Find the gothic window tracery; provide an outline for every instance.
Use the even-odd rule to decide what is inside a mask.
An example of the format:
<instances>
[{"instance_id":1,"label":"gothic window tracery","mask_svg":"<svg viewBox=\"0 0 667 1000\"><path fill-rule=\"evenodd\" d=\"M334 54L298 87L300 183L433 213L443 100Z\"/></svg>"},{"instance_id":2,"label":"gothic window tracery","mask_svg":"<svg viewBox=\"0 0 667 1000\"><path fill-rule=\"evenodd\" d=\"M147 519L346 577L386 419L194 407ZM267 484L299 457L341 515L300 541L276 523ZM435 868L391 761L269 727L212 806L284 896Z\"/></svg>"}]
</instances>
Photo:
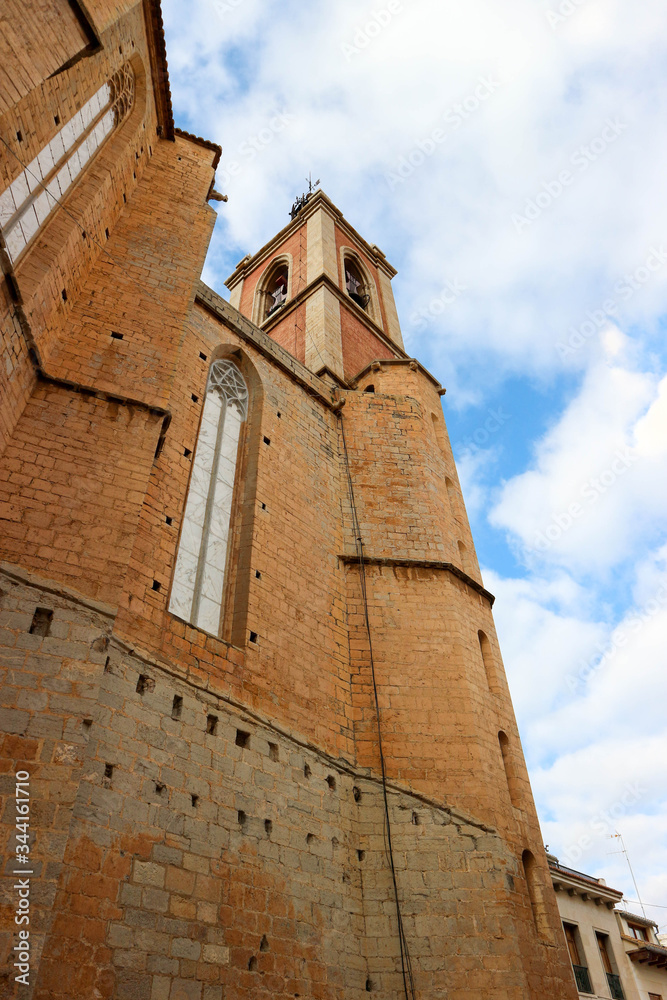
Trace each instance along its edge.
<instances>
[{"instance_id":1,"label":"gothic window tracery","mask_svg":"<svg viewBox=\"0 0 667 1000\"><path fill-rule=\"evenodd\" d=\"M0 225L11 259L15 261L39 231L58 204L96 154L102 144L129 112L134 100L135 79L130 63L125 63L54 136L50 141L0 196Z\"/></svg>"},{"instance_id":2,"label":"gothic window tracery","mask_svg":"<svg viewBox=\"0 0 667 1000\"><path fill-rule=\"evenodd\" d=\"M248 390L241 372L233 362L221 359L211 365L181 532L170 601L170 612L215 636L220 633L234 489L241 431L248 414Z\"/></svg>"}]
</instances>

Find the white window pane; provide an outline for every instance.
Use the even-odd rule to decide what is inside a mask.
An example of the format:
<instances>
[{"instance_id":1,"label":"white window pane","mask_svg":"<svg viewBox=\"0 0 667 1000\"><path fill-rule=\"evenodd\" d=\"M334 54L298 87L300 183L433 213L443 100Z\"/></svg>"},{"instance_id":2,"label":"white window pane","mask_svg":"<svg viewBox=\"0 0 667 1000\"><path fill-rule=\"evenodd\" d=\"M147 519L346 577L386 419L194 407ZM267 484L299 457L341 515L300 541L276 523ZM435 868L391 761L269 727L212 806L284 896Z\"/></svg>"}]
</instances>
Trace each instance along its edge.
<instances>
[{"instance_id":1,"label":"white window pane","mask_svg":"<svg viewBox=\"0 0 667 1000\"><path fill-rule=\"evenodd\" d=\"M51 208L55 207L61 195L57 176L51 180L47 186L47 191L51 197L49 197L49 204Z\"/></svg>"},{"instance_id":2,"label":"white window pane","mask_svg":"<svg viewBox=\"0 0 667 1000\"><path fill-rule=\"evenodd\" d=\"M103 135L106 137L113 130L114 124L114 113L111 108L104 116L101 121L103 131Z\"/></svg>"},{"instance_id":3,"label":"white window pane","mask_svg":"<svg viewBox=\"0 0 667 1000\"><path fill-rule=\"evenodd\" d=\"M83 133L85 129L84 121L80 110L73 117L70 121L70 124L73 129L75 137L78 139Z\"/></svg>"},{"instance_id":4,"label":"white window pane","mask_svg":"<svg viewBox=\"0 0 667 1000\"><path fill-rule=\"evenodd\" d=\"M37 197L33 203L33 207L40 227L50 213L53 204L46 191L42 191L42 193Z\"/></svg>"},{"instance_id":5,"label":"white window pane","mask_svg":"<svg viewBox=\"0 0 667 1000\"><path fill-rule=\"evenodd\" d=\"M67 164L64 165L58 173L57 178L58 185L60 189L61 196L65 195L72 183L70 173Z\"/></svg>"},{"instance_id":6,"label":"white window pane","mask_svg":"<svg viewBox=\"0 0 667 1000\"><path fill-rule=\"evenodd\" d=\"M0 195L0 227L4 227L16 211L16 207L11 187L10 187Z\"/></svg>"},{"instance_id":7,"label":"white window pane","mask_svg":"<svg viewBox=\"0 0 667 1000\"><path fill-rule=\"evenodd\" d=\"M201 596L199 610L196 624L200 628L213 634L218 634L220 626L221 606L207 597Z\"/></svg>"},{"instance_id":8,"label":"white window pane","mask_svg":"<svg viewBox=\"0 0 667 1000\"><path fill-rule=\"evenodd\" d=\"M204 571L201 585L202 591L202 597L206 597L216 604L219 613L221 606L224 578L224 561L221 568L214 566L208 565Z\"/></svg>"},{"instance_id":9,"label":"white window pane","mask_svg":"<svg viewBox=\"0 0 667 1000\"><path fill-rule=\"evenodd\" d=\"M94 116L90 100L85 105L81 108L80 113L84 128L85 130L89 126Z\"/></svg>"},{"instance_id":10,"label":"white window pane","mask_svg":"<svg viewBox=\"0 0 667 1000\"><path fill-rule=\"evenodd\" d=\"M91 157L95 147L93 146L92 152L88 143L88 139L84 139L78 150L78 153L81 164L84 166L88 163Z\"/></svg>"},{"instance_id":11,"label":"white window pane","mask_svg":"<svg viewBox=\"0 0 667 1000\"><path fill-rule=\"evenodd\" d=\"M192 596L193 592L183 588L182 584L178 583L175 578L171 594L169 610L173 614L187 621L191 621L192 601Z\"/></svg>"},{"instance_id":12,"label":"white window pane","mask_svg":"<svg viewBox=\"0 0 667 1000\"><path fill-rule=\"evenodd\" d=\"M71 182L75 181L81 169L80 161L77 153L75 151L67 161L66 166L70 176Z\"/></svg>"},{"instance_id":13,"label":"white window pane","mask_svg":"<svg viewBox=\"0 0 667 1000\"><path fill-rule=\"evenodd\" d=\"M96 96L98 97L100 110L111 102L111 87L109 83L105 83L99 90Z\"/></svg>"},{"instance_id":14,"label":"white window pane","mask_svg":"<svg viewBox=\"0 0 667 1000\"><path fill-rule=\"evenodd\" d=\"M29 241L36 232L39 224L32 204L24 213L21 217L20 223L26 243Z\"/></svg>"},{"instance_id":15,"label":"white window pane","mask_svg":"<svg viewBox=\"0 0 667 1000\"><path fill-rule=\"evenodd\" d=\"M27 181L25 171L15 179L10 186L10 187L16 205L18 209L28 197L30 192Z\"/></svg>"},{"instance_id":16,"label":"white window pane","mask_svg":"<svg viewBox=\"0 0 667 1000\"><path fill-rule=\"evenodd\" d=\"M39 188L42 176L37 158L29 163L25 171L25 175L28 186L30 192L33 192Z\"/></svg>"},{"instance_id":17,"label":"white window pane","mask_svg":"<svg viewBox=\"0 0 667 1000\"><path fill-rule=\"evenodd\" d=\"M65 156L65 148L60 131L49 143L54 161L54 163L58 163Z\"/></svg>"},{"instance_id":18,"label":"white window pane","mask_svg":"<svg viewBox=\"0 0 667 1000\"><path fill-rule=\"evenodd\" d=\"M25 239L21 227L18 223L12 229L9 233L4 234L8 251L14 262L25 245Z\"/></svg>"},{"instance_id":19,"label":"white window pane","mask_svg":"<svg viewBox=\"0 0 667 1000\"><path fill-rule=\"evenodd\" d=\"M60 130L60 136L63 142L65 151L69 150L75 141L75 133L74 128L71 122L69 122Z\"/></svg>"},{"instance_id":20,"label":"white window pane","mask_svg":"<svg viewBox=\"0 0 667 1000\"><path fill-rule=\"evenodd\" d=\"M37 159L39 164L42 178L45 178L52 169L54 165L54 159L49 145L47 145L38 155Z\"/></svg>"},{"instance_id":21,"label":"white window pane","mask_svg":"<svg viewBox=\"0 0 667 1000\"><path fill-rule=\"evenodd\" d=\"M185 521L184 522L181 534L180 543L180 548L186 553L195 558L195 564L198 560L200 551L201 551L202 531L202 526L193 520Z\"/></svg>"}]
</instances>

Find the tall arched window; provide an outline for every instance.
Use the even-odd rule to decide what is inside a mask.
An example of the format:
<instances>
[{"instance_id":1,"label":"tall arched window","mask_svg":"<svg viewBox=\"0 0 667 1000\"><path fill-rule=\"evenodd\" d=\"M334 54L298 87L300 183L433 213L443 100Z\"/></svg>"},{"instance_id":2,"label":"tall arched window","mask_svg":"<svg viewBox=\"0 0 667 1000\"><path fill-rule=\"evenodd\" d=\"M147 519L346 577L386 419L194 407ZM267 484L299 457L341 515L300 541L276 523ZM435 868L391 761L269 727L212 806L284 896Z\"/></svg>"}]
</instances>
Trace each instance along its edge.
<instances>
[{"instance_id":1,"label":"tall arched window","mask_svg":"<svg viewBox=\"0 0 667 1000\"><path fill-rule=\"evenodd\" d=\"M242 426L247 417L248 391L241 372L232 361L220 360L211 365L181 533L170 600L170 612L206 631L216 635L220 634L227 557L236 469Z\"/></svg>"},{"instance_id":2,"label":"tall arched window","mask_svg":"<svg viewBox=\"0 0 667 1000\"><path fill-rule=\"evenodd\" d=\"M509 739L504 731L499 731L498 738L509 792L512 804L516 807L520 808L521 800L520 789L516 773L515 763L512 750Z\"/></svg>"},{"instance_id":3,"label":"tall arched window","mask_svg":"<svg viewBox=\"0 0 667 1000\"><path fill-rule=\"evenodd\" d=\"M445 477L445 481L450 508L452 515L456 521L460 524L461 522L459 498L455 484L449 477Z\"/></svg>"},{"instance_id":4,"label":"tall arched window","mask_svg":"<svg viewBox=\"0 0 667 1000\"><path fill-rule=\"evenodd\" d=\"M255 307L255 322L260 324L280 310L287 301L289 296L290 274L289 262L283 258L275 262L260 280Z\"/></svg>"},{"instance_id":5,"label":"tall arched window","mask_svg":"<svg viewBox=\"0 0 667 1000\"><path fill-rule=\"evenodd\" d=\"M347 293L362 309L367 310L370 299L370 294L363 277L360 269L354 260L347 256L344 261L345 275L345 285Z\"/></svg>"},{"instance_id":6,"label":"tall arched window","mask_svg":"<svg viewBox=\"0 0 667 1000\"><path fill-rule=\"evenodd\" d=\"M0 226L11 258L14 262L38 232L58 203L62 199L112 131L128 114L134 100L134 75L130 63L125 63L56 134L0 197Z\"/></svg>"},{"instance_id":7,"label":"tall arched window","mask_svg":"<svg viewBox=\"0 0 667 1000\"><path fill-rule=\"evenodd\" d=\"M534 856L530 850L524 850L522 857L522 862L534 923L539 936L543 939L551 940L551 931L545 905L539 870Z\"/></svg>"},{"instance_id":8,"label":"tall arched window","mask_svg":"<svg viewBox=\"0 0 667 1000\"><path fill-rule=\"evenodd\" d=\"M482 658L486 674L488 686L491 691L497 690L499 686L498 677L491 647L488 637L483 631L479 630L478 637Z\"/></svg>"}]
</instances>

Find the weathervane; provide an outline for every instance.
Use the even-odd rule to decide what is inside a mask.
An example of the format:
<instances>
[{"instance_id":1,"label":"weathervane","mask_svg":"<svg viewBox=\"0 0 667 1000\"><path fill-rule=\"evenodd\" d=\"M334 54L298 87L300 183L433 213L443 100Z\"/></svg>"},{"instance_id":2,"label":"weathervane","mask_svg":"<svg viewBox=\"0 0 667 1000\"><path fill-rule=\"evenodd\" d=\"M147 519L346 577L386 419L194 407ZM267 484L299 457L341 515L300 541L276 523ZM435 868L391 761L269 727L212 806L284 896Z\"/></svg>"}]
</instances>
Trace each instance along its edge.
<instances>
[{"instance_id":1,"label":"weathervane","mask_svg":"<svg viewBox=\"0 0 667 1000\"><path fill-rule=\"evenodd\" d=\"M320 183L319 179L314 182L312 180L312 172L309 172L309 175L306 179L308 186L308 192L303 194L299 197L297 197L290 211L291 218L294 219L301 209L305 206L312 195L318 187Z\"/></svg>"}]
</instances>

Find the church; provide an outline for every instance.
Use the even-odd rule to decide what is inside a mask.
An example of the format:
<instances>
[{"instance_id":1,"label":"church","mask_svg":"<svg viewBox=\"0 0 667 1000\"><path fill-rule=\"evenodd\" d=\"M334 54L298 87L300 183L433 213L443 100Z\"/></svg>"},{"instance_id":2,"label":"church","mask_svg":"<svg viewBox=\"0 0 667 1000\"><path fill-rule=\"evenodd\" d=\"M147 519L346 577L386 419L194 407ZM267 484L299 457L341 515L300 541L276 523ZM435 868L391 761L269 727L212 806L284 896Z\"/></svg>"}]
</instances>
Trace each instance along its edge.
<instances>
[{"instance_id":1,"label":"church","mask_svg":"<svg viewBox=\"0 0 667 1000\"><path fill-rule=\"evenodd\" d=\"M577 996L494 627L491 596L482 581L442 411L443 387L405 348L391 284L397 273L380 249L319 189L296 200L285 228L241 260L227 282L228 300L199 279L214 225L219 145L177 129L172 112L159 0L5 0L0 65L0 650L3 797L0 997L36 1000L362 1000L369 992L384 1000L573 1000Z\"/></svg>"}]
</instances>

